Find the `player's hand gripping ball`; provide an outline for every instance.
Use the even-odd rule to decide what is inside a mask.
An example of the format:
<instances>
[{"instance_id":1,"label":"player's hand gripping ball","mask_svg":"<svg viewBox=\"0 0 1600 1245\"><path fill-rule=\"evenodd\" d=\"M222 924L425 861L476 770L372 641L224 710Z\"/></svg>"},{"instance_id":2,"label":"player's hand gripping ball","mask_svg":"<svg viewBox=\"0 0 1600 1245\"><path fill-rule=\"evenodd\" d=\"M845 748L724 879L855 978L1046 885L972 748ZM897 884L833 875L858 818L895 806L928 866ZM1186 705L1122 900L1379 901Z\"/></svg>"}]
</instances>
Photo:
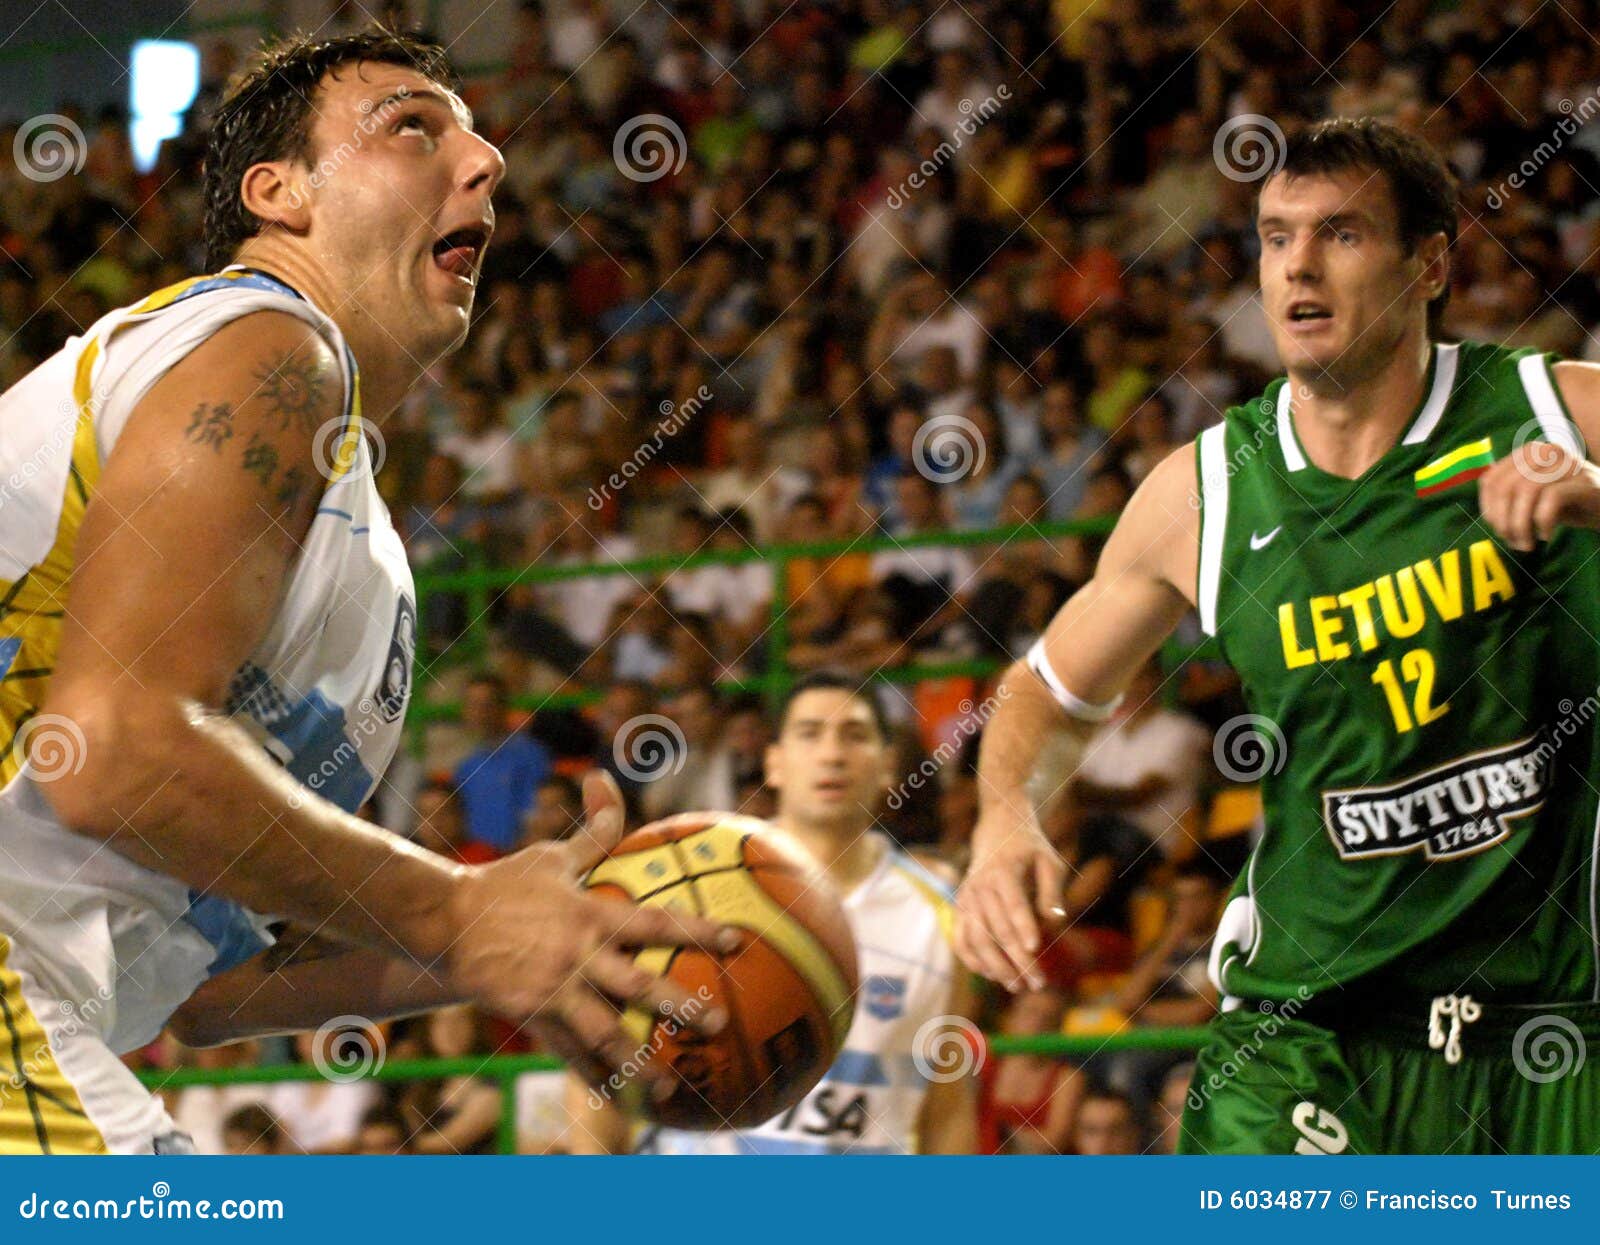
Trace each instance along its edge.
<instances>
[{"instance_id":1,"label":"player's hand gripping ball","mask_svg":"<svg viewBox=\"0 0 1600 1245\"><path fill-rule=\"evenodd\" d=\"M638 1042L640 1062L661 1060L676 1076L678 1087L666 1101L647 1102L636 1078L624 1079L617 1096L623 1106L674 1127L704 1130L753 1127L789 1109L816 1085L841 1050L852 1019L859 972L853 935L833 884L793 840L762 819L707 811L670 817L631 832L587 876L590 889L645 904L684 909L744 931L739 950L721 955L695 948L651 947L639 952L635 961L653 973L670 978L705 1009L720 1007L730 1019L714 1037L698 1033L681 1019L631 1007L624 1015L624 1026Z\"/></svg>"}]
</instances>

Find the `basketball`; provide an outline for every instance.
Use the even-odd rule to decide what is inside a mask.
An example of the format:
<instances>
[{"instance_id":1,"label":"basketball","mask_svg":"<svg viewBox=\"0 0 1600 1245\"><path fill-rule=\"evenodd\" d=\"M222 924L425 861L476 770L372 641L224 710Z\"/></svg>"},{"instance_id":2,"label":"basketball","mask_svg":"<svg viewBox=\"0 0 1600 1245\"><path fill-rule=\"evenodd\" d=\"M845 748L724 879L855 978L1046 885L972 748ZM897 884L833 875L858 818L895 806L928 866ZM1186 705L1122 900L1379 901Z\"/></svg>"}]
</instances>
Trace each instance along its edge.
<instances>
[{"instance_id":1,"label":"basketball","mask_svg":"<svg viewBox=\"0 0 1600 1245\"><path fill-rule=\"evenodd\" d=\"M633 1007L624 1014L625 1028L639 1042L640 1060L662 1060L681 1083L668 1100L647 1104L634 1085L624 1104L672 1127L703 1130L752 1127L788 1110L814 1087L840 1052L851 1023L859 973L853 935L834 887L797 844L763 819L726 813L694 812L667 818L629 833L586 879L591 890L644 904L685 909L743 931L740 949L724 955L689 947L648 947L635 958L643 968L670 979L709 1009L719 1005L730 1018L721 1033L706 1037L674 1019Z\"/></svg>"}]
</instances>

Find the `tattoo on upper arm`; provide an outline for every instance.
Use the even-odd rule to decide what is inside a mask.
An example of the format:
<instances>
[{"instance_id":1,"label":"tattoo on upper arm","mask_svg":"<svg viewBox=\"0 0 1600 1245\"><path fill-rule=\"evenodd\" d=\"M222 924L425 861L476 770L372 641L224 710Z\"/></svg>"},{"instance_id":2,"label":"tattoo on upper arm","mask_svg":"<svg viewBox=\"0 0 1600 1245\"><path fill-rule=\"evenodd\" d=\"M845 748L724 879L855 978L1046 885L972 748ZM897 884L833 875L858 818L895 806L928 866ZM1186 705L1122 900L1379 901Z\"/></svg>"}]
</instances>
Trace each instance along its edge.
<instances>
[{"instance_id":1,"label":"tattoo on upper arm","mask_svg":"<svg viewBox=\"0 0 1600 1245\"><path fill-rule=\"evenodd\" d=\"M258 433L252 432L250 440L243 453L242 464L245 471L256 476L262 488L269 488L278 467L279 458L277 450L271 443L263 441Z\"/></svg>"},{"instance_id":2,"label":"tattoo on upper arm","mask_svg":"<svg viewBox=\"0 0 1600 1245\"><path fill-rule=\"evenodd\" d=\"M191 416L191 421L185 432L187 439L197 444L207 445L220 454L224 442L233 437L233 405L226 402L209 405L203 402L197 405Z\"/></svg>"},{"instance_id":3,"label":"tattoo on upper arm","mask_svg":"<svg viewBox=\"0 0 1600 1245\"><path fill-rule=\"evenodd\" d=\"M296 352L278 364L266 366L256 373L260 395L279 421L279 432L288 432L292 426L307 434L314 433L322 422L324 410L323 393L325 386L324 369L319 358L306 356L305 352Z\"/></svg>"},{"instance_id":4,"label":"tattoo on upper arm","mask_svg":"<svg viewBox=\"0 0 1600 1245\"><path fill-rule=\"evenodd\" d=\"M254 477L268 505L279 511L298 506L317 483L315 474L292 462L285 463L281 447L283 435L311 438L331 414L330 403L335 394L329 382L327 361L319 352L304 348L295 350L280 361L258 369L245 420L258 426L238 428L234 402L200 402L192 413L184 434L188 442L209 447L220 456L236 436L243 447L238 462L246 475Z\"/></svg>"}]
</instances>

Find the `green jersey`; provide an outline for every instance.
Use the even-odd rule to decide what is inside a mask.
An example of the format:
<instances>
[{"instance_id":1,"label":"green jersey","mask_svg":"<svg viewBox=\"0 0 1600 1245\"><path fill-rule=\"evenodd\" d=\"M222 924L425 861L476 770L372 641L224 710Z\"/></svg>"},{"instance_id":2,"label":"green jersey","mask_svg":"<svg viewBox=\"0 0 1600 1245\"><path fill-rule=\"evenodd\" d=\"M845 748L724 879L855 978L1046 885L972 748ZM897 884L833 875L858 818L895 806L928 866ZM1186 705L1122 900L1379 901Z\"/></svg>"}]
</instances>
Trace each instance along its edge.
<instances>
[{"instance_id":1,"label":"green jersey","mask_svg":"<svg viewBox=\"0 0 1600 1245\"><path fill-rule=\"evenodd\" d=\"M1376 999L1462 993L1509 1002L1598 998L1596 864L1600 642L1600 535L1564 528L1526 555L1504 545L1481 518L1476 477L1527 440L1550 441L1581 453L1581 441L1558 396L1546 354L1467 342L1434 345L1421 401L1397 444L1356 480L1326 474L1307 459L1295 436L1291 388L1281 379L1198 438L1202 524L1198 592L1201 623L1239 674L1251 716L1225 725L1216 750L1223 770L1261 781L1266 831L1232 892L1214 944L1212 974L1229 997L1284 1000L1342 986Z\"/></svg>"}]
</instances>

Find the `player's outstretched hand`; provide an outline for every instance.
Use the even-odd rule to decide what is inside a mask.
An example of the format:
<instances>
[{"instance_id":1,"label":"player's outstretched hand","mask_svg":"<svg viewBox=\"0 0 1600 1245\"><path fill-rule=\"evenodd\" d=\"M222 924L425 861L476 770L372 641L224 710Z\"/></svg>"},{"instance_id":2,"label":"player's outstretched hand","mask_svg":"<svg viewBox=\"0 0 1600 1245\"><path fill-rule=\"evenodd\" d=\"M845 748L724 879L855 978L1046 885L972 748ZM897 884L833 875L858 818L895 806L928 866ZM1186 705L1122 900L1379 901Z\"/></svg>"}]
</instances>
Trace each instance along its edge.
<instances>
[{"instance_id":1,"label":"player's outstretched hand","mask_svg":"<svg viewBox=\"0 0 1600 1245\"><path fill-rule=\"evenodd\" d=\"M727 1020L718 1009L704 1009L685 991L635 965L630 951L646 945L698 945L712 951L731 951L739 945L738 933L691 914L597 897L582 889L583 876L623 837L622 796L611 776L597 771L586 776L583 786L585 824L570 841L530 847L501 860L468 869L461 879L450 913L456 935L447 968L453 983L487 1009L511 1021L536 1027L581 1074L596 1081L627 1064L640 1066L647 1081L659 1083L668 1073L639 1058L636 1042L621 1029L619 1008L631 1002L661 1015L677 1015L692 1027L715 1033Z\"/></svg>"},{"instance_id":2,"label":"player's outstretched hand","mask_svg":"<svg viewBox=\"0 0 1600 1245\"><path fill-rule=\"evenodd\" d=\"M1550 537L1560 524L1591 528L1600 527L1600 468L1551 442L1529 441L1492 466L1479 480L1480 510L1486 522L1512 548L1526 553Z\"/></svg>"},{"instance_id":3,"label":"player's outstretched hand","mask_svg":"<svg viewBox=\"0 0 1600 1245\"><path fill-rule=\"evenodd\" d=\"M958 893L955 944L958 955L969 968L1013 990L1040 989L1046 983L1036 959L1041 943L1040 919L1059 918L1066 875L1064 863L1041 829L1033 812L997 809L984 814L974 832L972 864Z\"/></svg>"}]
</instances>

